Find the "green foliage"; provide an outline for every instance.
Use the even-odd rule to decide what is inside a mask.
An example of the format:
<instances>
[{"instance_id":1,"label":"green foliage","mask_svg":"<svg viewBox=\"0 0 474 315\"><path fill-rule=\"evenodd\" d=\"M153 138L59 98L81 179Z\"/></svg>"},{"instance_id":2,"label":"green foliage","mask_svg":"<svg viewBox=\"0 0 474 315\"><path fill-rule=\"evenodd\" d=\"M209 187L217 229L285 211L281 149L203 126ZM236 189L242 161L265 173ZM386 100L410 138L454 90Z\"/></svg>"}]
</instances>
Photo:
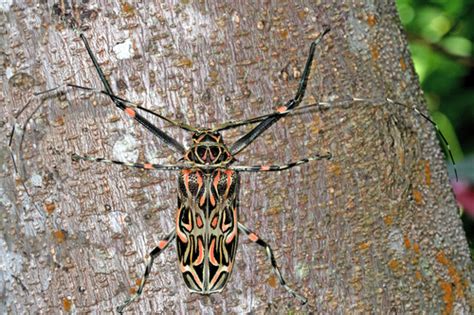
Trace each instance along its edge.
<instances>
[{"instance_id":1,"label":"green foliage","mask_svg":"<svg viewBox=\"0 0 474 315\"><path fill-rule=\"evenodd\" d=\"M408 34L410 48L417 72L428 103L432 118L442 131L451 147L454 158L458 165L458 171L461 183L454 183L453 187L456 192L458 201L466 210L462 218L472 257L474 257L474 213L472 195L469 190L474 188L474 169L471 164L474 159L474 70L473 46L474 30L474 0L433 0L429 1L415 0L396 0L402 22ZM463 185L467 188L461 191L455 188ZM462 162L464 154L467 158Z\"/></svg>"},{"instance_id":2,"label":"green foliage","mask_svg":"<svg viewBox=\"0 0 474 315\"><path fill-rule=\"evenodd\" d=\"M473 44L474 32L474 0L433 0L429 1L415 0L396 0L402 22L407 32L410 44L410 48L415 64L433 119L437 122L450 143L456 161L461 161L464 155L474 155L474 83L474 72Z\"/></svg>"}]
</instances>

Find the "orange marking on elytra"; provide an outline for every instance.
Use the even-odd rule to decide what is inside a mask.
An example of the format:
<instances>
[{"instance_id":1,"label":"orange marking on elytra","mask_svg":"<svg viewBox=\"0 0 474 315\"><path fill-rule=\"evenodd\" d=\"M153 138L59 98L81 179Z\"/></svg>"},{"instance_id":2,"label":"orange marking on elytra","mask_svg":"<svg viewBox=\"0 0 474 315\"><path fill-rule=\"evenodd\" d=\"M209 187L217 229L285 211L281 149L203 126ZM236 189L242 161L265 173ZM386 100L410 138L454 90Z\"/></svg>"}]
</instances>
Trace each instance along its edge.
<instances>
[{"instance_id":1,"label":"orange marking on elytra","mask_svg":"<svg viewBox=\"0 0 474 315\"><path fill-rule=\"evenodd\" d=\"M238 223L237 214L237 208L234 208L233 211L233 219L234 225L232 233L227 237L226 242L227 244L231 243L234 238L236 237L238 229L237 228L237 221Z\"/></svg>"},{"instance_id":2,"label":"orange marking on elytra","mask_svg":"<svg viewBox=\"0 0 474 315\"><path fill-rule=\"evenodd\" d=\"M183 208L178 208L176 218L176 223L175 221L176 227L176 232L178 237L181 241L183 243L187 243L188 241L187 236L182 232L179 224L180 220L180 216L182 209Z\"/></svg>"},{"instance_id":3,"label":"orange marking on elytra","mask_svg":"<svg viewBox=\"0 0 474 315\"><path fill-rule=\"evenodd\" d=\"M198 239L198 251L199 253L197 258L193 263L193 265L200 265L202 262L204 258L204 254L203 245L201 239Z\"/></svg>"},{"instance_id":4,"label":"orange marking on elytra","mask_svg":"<svg viewBox=\"0 0 474 315\"><path fill-rule=\"evenodd\" d=\"M227 185L226 190L224 196L225 197L227 197L228 193L230 189L230 187L232 183L232 179L233 171L231 170L225 170L224 172L227 176Z\"/></svg>"},{"instance_id":5,"label":"orange marking on elytra","mask_svg":"<svg viewBox=\"0 0 474 315\"><path fill-rule=\"evenodd\" d=\"M197 213L196 219L196 223L199 228L201 228L203 225L203 223L201 218Z\"/></svg>"},{"instance_id":6,"label":"orange marking on elytra","mask_svg":"<svg viewBox=\"0 0 474 315\"><path fill-rule=\"evenodd\" d=\"M211 222L211 226L212 228L216 228L218 223L218 216L216 215Z\"/></svg>"},{"instance_id":7,"label":"orange marking on elytra","mask_svg":"<svg viewBox=\"0 0 474 315\"><path fill-rule=\"evenodd\" d=\"M200 189L201 188L203 184L203 180L202 177L199 172L196 172L197 181L198 185L198 189Z\"/></svg>"},{"instance_id":8,"label":"orange marking on elytra","mask_svg":"<svg viewBox=\"0 0 474 315\"><path fill-rule=\"evenodd\" d=\"M186 190L189 194L190 189L189 191L189 176L191 172L191 170L189 169L183 169L182 171L184 183L185 185Z\"/></svg>"},{"instance_id":9,"label":"orange marking on elytra","mask_svg":"<svg viewBox=\"0 0 474 315\"><path fill-rule=\"evenodd\" d=\"M223 212L223 216L224 216L221 222L221 228L222 232L226 232L230 227L232 225L232 221L230 224L225 224L226 218L227 220L226 216L226 212ZM227 240L226 242L228 242Z\"/></svg>"},{"instance_id":10,"label":"orange marking on elytra","mask_svg":"<svg viewBox=\"0 0 474 315\"><path fill-rule=\"evenodd\" d=\"M204 205L205 201L205 194L202 194L201 198L200 199L199 205L202 206Z\"/></svg>"},{"instance_id":11,"label":"orange marking on elytra","mask_svg":"<svg viewBox=\"0 0 474 315\"><path fill-rule=\"evenodd\" d=\"M209 261L215 266L219 265L218 264L217 260L215 258L214 254L215 240L217 239L213 238L211 242L211 244L209 250Z\"/></svg>"},{"instance_id":12,"label":"orange marking on elytra","mask_svg":"<svg viewBox=\"0 0 474 315\"><path fill-rule=\"evenodd\" d=\"M153 169L153 165L150 163L145 163L144 165L144 169Z\"/></svg>"},{"instance_id":13,"label":"orange marking on elytra","mask_svg":"<svg viewBox=\"0 0 474 315\"><path fill-rule=\"evenodd\" d=\"M135 110L134 110L131 108L128 107L124 109L125 112L129 117L134 118L135 118L136 114Z\"/></svg>"},{"instance_id":14,"label":"orange marking on elytra","mask_svg":"<svg viewBox=\"0 0 474 315\"><path fill-rule=\"evenodd\" d=\"M248 237L252 242L256 242L259 238L255 233L250 233L248 236Z\"/></svg>"},{"instance_id":15,"label":"orange marking on elytra","mask_svg":"<svg viewBox=\"0 0 474 315\"><path fill-rule=\"evenodd\" d=\"M231 243L237 234L237 228L234 228L232 232L227 236L226 240L226 244L227 244Z\"/></svg>"},{"instance_id":16,"label":"orange marking on elytra","mask_svg":"<svg viewBox=\"0 0 474 315\"><path fill-rule=\"evenodd\" d=\"M212 192L211 191L209 195L210 201L212 206L216 206L214 205L216 204L214 196Z\"/></svg>"},{"instance_id":17,"label":"orange marking on elytra","mask_svg":"<svg viewBox=\"0 0 474 315\"><path fill-rule=\"evenodd\" d=\"M220 175L221 171L219 170L217 170L217 172L215 176L214 175L213 185L216 191L218 190L218 187L217 187L220 180L221 174Z\"/></svg>"},{"instance_id":18,"label":"orange marking on elytra","mask_svg":"<svg viewBox=\"0 0 474 315\"><path fill-rule=\"evenodd\" d=\"M260 169L263 171L267 171L270 170L270 166L266 165L262 165Z\"/></svg>"}]
</instances>

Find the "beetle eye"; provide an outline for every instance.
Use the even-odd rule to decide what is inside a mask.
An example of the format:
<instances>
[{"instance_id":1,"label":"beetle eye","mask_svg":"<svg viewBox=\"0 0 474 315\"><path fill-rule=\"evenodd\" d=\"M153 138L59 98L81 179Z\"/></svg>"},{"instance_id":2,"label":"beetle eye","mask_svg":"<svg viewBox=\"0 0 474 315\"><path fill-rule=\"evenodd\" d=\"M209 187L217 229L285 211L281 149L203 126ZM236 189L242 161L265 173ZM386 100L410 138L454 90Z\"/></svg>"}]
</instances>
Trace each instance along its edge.
<instances>
[{"instance_id":1,"label":"beetle eye","mask_svg":"<svg viewBox=\"0 0 474 315\"><path fill-rule=\"evenodd\" d=\"M217 159L219 157L220 153L221 153L219 148L215 147L212 147L210 150L210 151L212 155L213 159Z\"/></svg>"},{"instance_id":2,"label":"beetle eye","mask_svg":"<svg viewBox=\"0 0 474 315\"><path fill-rule=\"evenodd\" d=\"M205 159L206 152L206 148L205 148L201 146L200 145L197 149L197 154L199 158L201 158Z\"/></svg>"}]
</instances>

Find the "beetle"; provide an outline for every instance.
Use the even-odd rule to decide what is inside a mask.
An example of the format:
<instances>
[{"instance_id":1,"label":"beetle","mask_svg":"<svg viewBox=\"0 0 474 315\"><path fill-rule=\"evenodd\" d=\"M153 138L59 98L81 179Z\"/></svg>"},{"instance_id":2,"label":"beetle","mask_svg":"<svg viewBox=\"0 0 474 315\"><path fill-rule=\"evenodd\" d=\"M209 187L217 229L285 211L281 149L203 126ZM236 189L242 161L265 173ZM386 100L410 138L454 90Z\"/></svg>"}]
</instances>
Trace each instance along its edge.
<instances>
[{"instance_id":1,"label":"beetle","mask_svg":"<svg viewBox=\"0 0 474 315\"><path fill-rule=\"evenodd\" d=\"M276 262L272 248L254 232L239 222L238 210L239 172L264 172L285 170L312 161L332 158L330 153L319 154L283 165L234 166L235 156L250 144L267 129L293 110L303 101L316 47L330 30L326 27L311 44L306 62L295 97L271 114L240 121L232 121L213 128L197 128L177 122L119 97L115 95L94 54L84 33L71 23L72 28L76 31L83 43L102 83L104 90L100 92L107 95L115 105L132 119L142 125L174 150L183 156L182 163L169 165L146 163L131 163L75 154L71 155L74 162L81 160L116 164L148 170L172 170L179 171L178 182L178 204L174 229L150 252L146 262L145 270L136 293L125 300L117 309L120 314L126 307L141 295L155 258L168 247L172 242L176 240L179 269L188 289L192 292L206 295L222 291L229 279L233 269L239 236L243 234L251 241L264 248L273 270L281 285L293 296L303 304L307 302L306 298L287 285ZM139 110L150 113L192 133L192 143L188 149L142 116ZM221 131L239 126L258 123L253 129L230 146L225 145ZM68 84L71 87L90 90L94 89Z\"/></svg>"}]
</instances>

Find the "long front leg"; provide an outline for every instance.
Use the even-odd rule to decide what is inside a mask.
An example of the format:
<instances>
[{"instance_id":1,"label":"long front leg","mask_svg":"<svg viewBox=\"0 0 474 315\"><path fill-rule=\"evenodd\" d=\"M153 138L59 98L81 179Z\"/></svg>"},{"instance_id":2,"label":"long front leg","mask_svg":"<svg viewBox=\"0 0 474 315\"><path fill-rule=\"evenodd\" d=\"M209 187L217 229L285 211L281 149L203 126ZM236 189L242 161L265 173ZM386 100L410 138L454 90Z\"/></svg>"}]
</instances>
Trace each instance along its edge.
<instances>
[{"instance_id":1,"label":"long front leg","mask_svg":"<svg viewBox=\"0 0 474 315\"><path fill-rule=\"evenodd\" d=\"M160 129L154 125L144 117L137 113L135 109L129 106L124 102L115 96L110 84L106 78L105 75L92 50L87 39L82 31L78 27L75 21L70 16L63 16L63 18L79 36L83 43L103 85L106 93L117 107L126 113L130 117L142 125L162 140L169 146L177 152L183 154L186 152L184 146Z\"/></svg>"},{"instance_id":2,"label":"long front leg","mask_svg":"<svg viewBox=\"0 0 474 315\"><path fill-rule=\"evenodd\" d=\"M142 277L138 288L136 293L126 299L123 304L117 307L117 312L122 313L124 309L141 295L147 279L151 270L153 263L154 259L168 247L171 242L175 239L176 235L175 229L166 236L163 240L159 241L158 246L153 249L149 254L149 256L146 260L146 266L145 271Z\"/></svg>"},{"instance_id":3,"label":"long front leg","mask_svg":"<svg viewBox=\"0 0 474 315\"><path fill-rule=\"evenodd\" d=\"M294 290L286 284L286 282L281 274L271 248L269 245L253 232L249 230L249 229L239 222L238 227L240 232L245 234L250 240L258 245L262 246L265 250L267 256L271 263L273 271L277 277L280 283L285 289L289 293L294 297L298 299L302 304L307 304L307 299L303 296L299 294Z\"/></svg>"},{"instance_id":4,"label":"long front leg","mask_svg":"<svg viewBox=\"0 0 474 315\"><path fill-rule=\"evenodd\" d=\"M316 47L323 37L323 36L329 32L329 28L326 28L315 41L311 44L309 54L305 66L302 77L300 81L298 89L296 94L294 98L287 102L285 106L281 107L278 111L284 112L288 112L297 107L301 102L304 96L306 89L311 67L313 60ZM232 155L236 155L238 153L251 143L261 134L272 125L278 121L282 117L286 115L278 115L269 117L264 120L252 130L248 133L236 141L230 148Z\"/></svg>"}]
</instances>

